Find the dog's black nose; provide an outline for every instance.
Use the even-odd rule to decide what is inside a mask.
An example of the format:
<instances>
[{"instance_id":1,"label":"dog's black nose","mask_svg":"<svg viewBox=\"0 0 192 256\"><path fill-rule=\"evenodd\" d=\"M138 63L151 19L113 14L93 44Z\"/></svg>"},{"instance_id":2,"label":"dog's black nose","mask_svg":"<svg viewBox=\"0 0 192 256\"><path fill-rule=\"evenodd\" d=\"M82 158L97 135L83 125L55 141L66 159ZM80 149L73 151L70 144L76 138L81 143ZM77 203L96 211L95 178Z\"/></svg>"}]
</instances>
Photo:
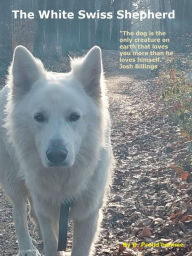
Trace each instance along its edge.
<instances>
[{"instance_id":1,"label":"dog's black nose","mask_svg":"<svg viewBox=\"0 0 192 256\"><path fill-rule=\"evenodd\" d=\"M66 148L64 147L57 147L59 148L52 147L54 148L49 148L46 153L47 157L47 158L53 166L54 165L59 165L63 163L67 157L68 152Z\"/></svg>"}]
</instances>

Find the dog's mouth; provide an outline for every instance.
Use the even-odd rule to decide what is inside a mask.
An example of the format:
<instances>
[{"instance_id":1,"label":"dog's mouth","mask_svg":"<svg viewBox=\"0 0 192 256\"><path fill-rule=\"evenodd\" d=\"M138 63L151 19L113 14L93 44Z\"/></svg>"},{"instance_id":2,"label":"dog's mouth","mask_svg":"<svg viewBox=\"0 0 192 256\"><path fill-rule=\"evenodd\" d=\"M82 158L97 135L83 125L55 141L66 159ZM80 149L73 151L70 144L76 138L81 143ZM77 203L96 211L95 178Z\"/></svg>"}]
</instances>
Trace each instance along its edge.
<instances>
[{"instance_id":1,"label":"dog's mouth","mask_svg":"<svg viewBox=\"0 0 192 256\"><path fill-rule=\"evenodd\" d=\"M74 161L70 161L69 157L68 156L65 160L61 161L57 160L59 161L50 161L50 160L46 158L45 163L43 164L45 168L55 168L59 167L58 168L62 167L65 168L72 167L74 165Z\"/></svg>"},{"instance_id":2,"label":"dog's mouth","mask_svg":"<svg viewBox=\"0 0 192 256\"><path fill-rule=\"evenodd\" d=\"M48 162L47 165L47 167L53 168L56 167L70 167L70 164L67 162L60 163L56 163Z\"/></svg>"}]
</instances>

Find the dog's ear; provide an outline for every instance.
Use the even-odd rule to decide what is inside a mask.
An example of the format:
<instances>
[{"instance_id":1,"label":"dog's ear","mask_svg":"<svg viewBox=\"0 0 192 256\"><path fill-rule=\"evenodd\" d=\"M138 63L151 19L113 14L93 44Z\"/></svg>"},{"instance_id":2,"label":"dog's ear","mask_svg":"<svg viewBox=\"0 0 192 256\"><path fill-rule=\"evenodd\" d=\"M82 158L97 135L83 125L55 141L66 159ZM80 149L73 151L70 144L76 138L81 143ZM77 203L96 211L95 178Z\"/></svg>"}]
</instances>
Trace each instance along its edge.
<instances>
[{"instance_id":1,"label":"dog's ear","mask_svg":"<svg viewBox=\"0 0 192 256\"><path fill-rule=\"evenodd\" d=\"M91 97L96 97L94 98L100 97L101 93L101 80L103 71L102 60L101 50L99 46L94 46L94 47L90 49L88 53L82 58L72 61L72 73L75 77L76 79L80 81L86 91Z\"/></svg>"},{"instance_id":2,"label":"dog's ear","mask_svg":"<svg viewBox=\"0 0 192 256\"><path fill-rule=\"evenodd\" d=\"M11 72L10 70L13 80L13 87L17 88L23 91L28 91L33 83L39 79L43 74L44 70L43 65L40 60L36 59L25 47L21 46L17 46L15 49L13 56L13 61L11 67Z\"/></svg>"}]
</instances>

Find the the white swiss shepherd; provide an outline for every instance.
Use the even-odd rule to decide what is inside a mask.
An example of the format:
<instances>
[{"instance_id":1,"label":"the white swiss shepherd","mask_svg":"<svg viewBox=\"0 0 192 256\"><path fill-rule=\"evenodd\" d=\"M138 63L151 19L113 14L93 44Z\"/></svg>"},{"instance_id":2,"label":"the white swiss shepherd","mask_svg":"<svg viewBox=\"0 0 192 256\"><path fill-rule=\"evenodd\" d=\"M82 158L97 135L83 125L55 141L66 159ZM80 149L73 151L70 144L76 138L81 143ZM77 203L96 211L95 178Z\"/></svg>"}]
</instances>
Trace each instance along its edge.
<instances>
[{"instance_id":1,"label":"the white swiss shepherd","mask_svg":"<svg viewBox=\"0 0 192 256\"><path fill-rule=\"evenodd\" d=\"M37 59L23 46L18 46L15 50L9 73L8 84L0 91L0 181L13 204L13 213L19 246L19 256L40 256L39 252L34 246L28 232L26 206L26 200L29 200L34 214L38 221L44 244L44 256L56 256L57 254L59 212L61 203L73 196L75 200L70 211L70 216L73 221L73 237L72 256L85 256L92 255L93 243L96 236L100 209L103 203L111 167L112 155L110 140L110 123L107 102L105 97L101 51L99 47L95 46L82 58L71 61L71 73L59 73L47 72L44 68L42 63Z\"/></svg>"}]
</instances>

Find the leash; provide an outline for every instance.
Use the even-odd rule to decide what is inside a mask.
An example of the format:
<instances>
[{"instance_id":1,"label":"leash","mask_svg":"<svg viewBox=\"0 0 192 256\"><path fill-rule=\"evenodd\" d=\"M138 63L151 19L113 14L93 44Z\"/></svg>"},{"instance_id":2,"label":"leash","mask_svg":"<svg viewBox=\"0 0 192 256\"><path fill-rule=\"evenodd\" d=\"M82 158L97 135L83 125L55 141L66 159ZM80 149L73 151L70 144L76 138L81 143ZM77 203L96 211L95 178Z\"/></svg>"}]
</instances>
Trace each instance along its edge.
<instances>
[{"instance_id":1,"label":"leash","mask_svg":"<svg viewBox=\"0 0 192 256\"><path fill-rule=\"evenodd\" d=\"M59 227L58 245L58 247L57 251L65 251L67 246L67 231L68 227L69 211L71 206L72 206L75 199L72 196L72 198L65 200L64 203L61 204L60 209Z\"/></svg>"}]
</instances>

